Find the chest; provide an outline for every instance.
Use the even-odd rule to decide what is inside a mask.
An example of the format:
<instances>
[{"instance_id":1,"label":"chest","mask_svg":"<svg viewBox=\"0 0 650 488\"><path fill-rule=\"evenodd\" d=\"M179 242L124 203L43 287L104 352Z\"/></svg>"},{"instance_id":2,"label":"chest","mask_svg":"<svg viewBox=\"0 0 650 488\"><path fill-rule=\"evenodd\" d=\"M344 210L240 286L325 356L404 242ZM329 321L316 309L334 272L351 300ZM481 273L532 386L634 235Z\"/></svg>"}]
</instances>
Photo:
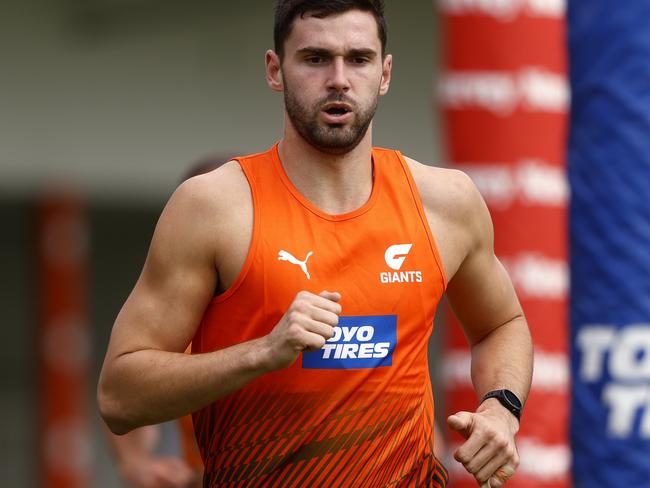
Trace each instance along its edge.
<instances>
[{"instance_id":1,"label":"chest","mask_svg":"<svg viewBox=\"0 0 650 488\"><path fill-rule=\"evenodd\" d=\"M372 210L349 219L326 219L295 206L261 211L257 233L254 266L255 277L269 302L276 302L281 309L289 304L297 292L304 290L317 294L324 290L336 291L342 294L341 303L347 314L394 313L409 305L412 300L434 295L440 278L426 229L422 222L404 215L406 209L378 203Z\"/></svg>"},{"instance_id":2,"label":"chest","mask_svg":"<svg viewBox=\"0 0 650 488\"><path fill-rule=\"evenodd\" d=\"M383 166L379 160L376 182L370 200L357 210L345 215L328 215L301 198L287 182L275 176L283 173L266 165L243 165L251 183L252 202L242 226L234 227L237 238L227 244L231 257L218 268L223 292L210 306L202 326L202 347L209 349L224 347L269 333L282 317L297 294L302 291L318 294L324 290L340 292L342 309L340 336L323 354L320 360L339 359L356 363L339 365L345 369L359 367L356 362L367 359L390 358L395 349L395 359L412 357L414 350L420 351L430 330L436 306L446 284L434 241L418 196L398 161L394 159L392 167Z\"/></svg>"}]
</instances>

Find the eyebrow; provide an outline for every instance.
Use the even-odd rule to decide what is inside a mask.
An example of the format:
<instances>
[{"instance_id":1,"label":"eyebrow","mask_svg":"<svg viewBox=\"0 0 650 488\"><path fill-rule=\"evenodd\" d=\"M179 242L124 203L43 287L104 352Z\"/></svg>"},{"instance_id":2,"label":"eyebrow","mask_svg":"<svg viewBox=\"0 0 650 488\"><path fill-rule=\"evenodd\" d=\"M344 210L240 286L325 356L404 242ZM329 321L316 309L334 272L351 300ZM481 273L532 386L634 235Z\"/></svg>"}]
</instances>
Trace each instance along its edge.
<instances>
[{"instance_id":1,"label":"eyebrow","mask_svg":"<svg viewBox=\"0 0 650 488\"><path fill-rule=\"evenodd\" d=\"M332 55L332 51L324 48L312 47L306 47L298 50L297 53L301 55L317 55L325 57ZM369 48L361 48L359 49L352 49L346 52L345 56L350 57L367 57L371 58L375 57L378 53L374 50Z\"/></svg>"}]
</instances>

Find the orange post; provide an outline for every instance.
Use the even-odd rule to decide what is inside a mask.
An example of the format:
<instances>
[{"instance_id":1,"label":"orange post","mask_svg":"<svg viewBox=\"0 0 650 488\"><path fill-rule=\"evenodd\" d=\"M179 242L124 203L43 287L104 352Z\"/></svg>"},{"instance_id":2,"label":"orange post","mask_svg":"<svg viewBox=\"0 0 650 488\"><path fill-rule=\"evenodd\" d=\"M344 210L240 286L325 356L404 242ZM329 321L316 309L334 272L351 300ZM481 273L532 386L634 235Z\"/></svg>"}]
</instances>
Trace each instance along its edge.
<instances>
[{"instance_id":1,"label":"orange post","mask_svg":"<svg viewBox=\"0 0 650 488\"><path fill-rule=\"evenodd\" d=\"M51 488L80 488L90 486L91 450L90 446L88 397L90 344L88 334L88 295L87 291L88 231L83 203L67 193L46 195L38 204L37 226L40 317L38 335L39 375L40 379L39 436L40 486Z\"/></svg>"}]
</instances>

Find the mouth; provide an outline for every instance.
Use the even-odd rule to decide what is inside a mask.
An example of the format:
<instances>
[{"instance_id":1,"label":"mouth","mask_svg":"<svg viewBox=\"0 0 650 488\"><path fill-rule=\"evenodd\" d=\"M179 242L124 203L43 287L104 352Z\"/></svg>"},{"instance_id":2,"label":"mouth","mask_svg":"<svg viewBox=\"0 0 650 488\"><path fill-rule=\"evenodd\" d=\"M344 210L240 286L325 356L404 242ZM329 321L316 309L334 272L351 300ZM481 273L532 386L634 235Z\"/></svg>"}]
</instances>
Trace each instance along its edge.
<instances>
[{"instance_id":1,"label":"mouth","mask_svg":"<svg viewBox=\"0 0 650 488\"><path fill-rule=\"evenodd\" d=\"M328 121L332 121L335 123L341 123L347 120L353 115L352 108L349 104L338 102L333 103L328 103L323 107L322 111L325 115L325 117Z\"/></svg>"}]
</instances>

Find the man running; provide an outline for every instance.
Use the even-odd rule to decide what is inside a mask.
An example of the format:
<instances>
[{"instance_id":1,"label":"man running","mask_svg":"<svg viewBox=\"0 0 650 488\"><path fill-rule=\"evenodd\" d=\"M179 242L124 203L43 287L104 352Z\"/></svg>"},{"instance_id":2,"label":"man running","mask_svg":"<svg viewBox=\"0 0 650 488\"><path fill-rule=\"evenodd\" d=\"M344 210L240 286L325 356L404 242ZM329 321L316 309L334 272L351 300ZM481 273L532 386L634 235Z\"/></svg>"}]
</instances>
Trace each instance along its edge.
<instances>
[{"instance_id":1,"label":"man running","mask_svg":"<svg viewBox=\"0 0 650 488\"><path fill-rule=\"evenodd\" d=\"M433 454L434 409L427 363L427 345L437 304L444 293L458 316L472 349L472 379L480 402L476 412L460 412L448 418L449 425L468 439L453 455L484 486L501 487L519 464L514 439L532 376L532 347L529 331L510 280L494 254L491 218L474 184L461 172L425 166L394 151L372 147L372 122L379 97L388 93L393 59L386 51L386 24L381 0L278 0L275 21L275 49L266 53L266 80L271 89L285 94L284 137L265 153L237 158L209 174L188 180L173 195L160 218L142 274L115 323L97 391L101 411L109 427L116 433L192 413L205 467L204 486L446 486L448 474ZM192 341L193 355L182 354Z\"/></svg>"}]
</instances>

